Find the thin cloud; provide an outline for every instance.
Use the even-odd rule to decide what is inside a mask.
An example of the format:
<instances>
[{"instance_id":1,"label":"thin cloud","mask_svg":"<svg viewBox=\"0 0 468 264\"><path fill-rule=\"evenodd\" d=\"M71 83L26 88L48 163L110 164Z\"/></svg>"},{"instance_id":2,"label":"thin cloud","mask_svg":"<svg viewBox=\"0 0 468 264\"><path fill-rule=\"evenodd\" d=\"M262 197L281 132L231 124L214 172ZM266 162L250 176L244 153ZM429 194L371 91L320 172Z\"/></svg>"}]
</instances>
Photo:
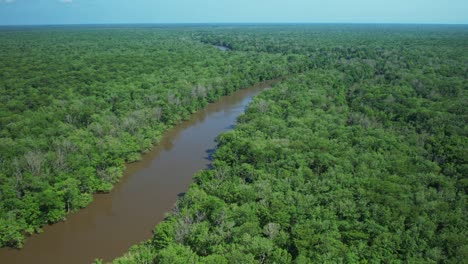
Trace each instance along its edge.
<instances>
[{"instance_id":1,"label":"thin cloud","mask_svg":"<svg viewBox=\"0 0 468 264\"><path fill-rule=\"evenodd\" d=\"M15 2L17 0L0 0L0 3L6 3L7 4Z\"/></svg>"},{"instance_id":2,"label":"thin cloud","mask_svg":"<svg viewBox=\"0 0 468 264\"><path fill-rule=\"evenodd\" d=\"M72 0L59 0L59 2L64 3L71 3L74 1Z\"/></svg>"}]
</instances>

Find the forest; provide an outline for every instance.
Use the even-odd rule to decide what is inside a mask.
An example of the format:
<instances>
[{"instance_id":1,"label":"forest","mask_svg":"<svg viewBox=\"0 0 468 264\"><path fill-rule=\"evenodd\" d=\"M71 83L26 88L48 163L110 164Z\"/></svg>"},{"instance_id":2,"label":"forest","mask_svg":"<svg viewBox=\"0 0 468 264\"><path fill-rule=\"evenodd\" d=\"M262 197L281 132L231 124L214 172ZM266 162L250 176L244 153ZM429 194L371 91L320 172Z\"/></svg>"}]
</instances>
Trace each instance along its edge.
<instances>
[{"instance_id":1,"label":"forest","mask_svg":"<svg viewBox=\"0 0 468 264\"><path fill-rule=\"evenodd\" d=\"M117 259L113 263L463 263L468 257L467 230L467 112L467 51L468 37L466 28L399 26L305 26L296 28L260 27L201 31L196 37L203 42L226 46L235 51L253 51L287 56L297 55L309 58L314 62L309 69L290 76L272 89L262 93L250 105L233 130L219 136L212 169L199 172L194 178L194 182L162 223L155 226L153 238L131 248L125 256Z\"/></svg>"},{"instance_id":2,"label":"forest","mask_svg":"<svg viewBox=\"0 0 468 264\"><path fill-rule=\"evenodd\" d=\"M161 135L165 130L220 96L261 81L276 78L307 67L308 61L297 57L291 61L278 54L247 52L238 53L222 52L213 47L191 39L191 33L169 28L154 29L142 28L71 28L7 30L0 31L0 155L0 246L22 247L24 235L40 231L42 225L64 220L68 214L91 203L93 193L109 191L122 175L125 163L138 160L141 153L157 143Z\"/></svg>"},{"instance_id":3,"label":"forest","mask_svg":"<svg viewBox=\"0 0 468 264\"><path fill-rule=\"evenodd\" d=\"M280 83L258 95L239 118L234 129L219 136L211 167L196 174L190 187L163 221L155 226L152 238L130 248L116 263L461 263L468 258L467 190L468 124L467 104L468 28L464 26L406 25L322 25L152 26L0 28L0 231L0 247L22 247L26 235L41 231L42 226L64 220L69 214L89 204L94 193L110 191L122 175L126 163L138 161L141 154L157 144L164 131L221 96L261 81L281 78ZM222 51L213 46L222 46L230 49Z\"/></svg>"}]
</instances>

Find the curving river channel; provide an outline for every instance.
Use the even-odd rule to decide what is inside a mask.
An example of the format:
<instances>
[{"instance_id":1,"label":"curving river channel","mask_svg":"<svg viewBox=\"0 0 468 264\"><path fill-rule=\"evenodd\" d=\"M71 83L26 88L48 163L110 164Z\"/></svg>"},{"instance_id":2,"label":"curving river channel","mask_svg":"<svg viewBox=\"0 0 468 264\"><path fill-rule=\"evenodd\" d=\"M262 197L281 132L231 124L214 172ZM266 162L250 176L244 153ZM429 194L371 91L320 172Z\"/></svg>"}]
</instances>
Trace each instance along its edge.
<instances>
[{"instance_id":1,"label":"curving river channel","mask_svg":"<svg viewBox=\"0 0 468 264\"><path fill-rule=\"evenodd\" d=\"M109 194L98 194L94 196L94 201L87 207L69 216L66 221L44 227L43 233L29 237L21 250L6 248L0 249L0 263L8 264L35 263L59 264L90 263L98 257L107 262L122 254L132 245L149 238L154 225L162 220L166 212L171 210L179 194L185 192L191 181L193 174L209 165L209 154L216 146L214 140L219 134L232 128L238 115L242 113L252 97L271 85L275 81L268 81L240 90L209 105L192 115L189 119L167 131L159 144L142 157L141 161L127 165L124 176Z\"/></svg>"}]
</instances>

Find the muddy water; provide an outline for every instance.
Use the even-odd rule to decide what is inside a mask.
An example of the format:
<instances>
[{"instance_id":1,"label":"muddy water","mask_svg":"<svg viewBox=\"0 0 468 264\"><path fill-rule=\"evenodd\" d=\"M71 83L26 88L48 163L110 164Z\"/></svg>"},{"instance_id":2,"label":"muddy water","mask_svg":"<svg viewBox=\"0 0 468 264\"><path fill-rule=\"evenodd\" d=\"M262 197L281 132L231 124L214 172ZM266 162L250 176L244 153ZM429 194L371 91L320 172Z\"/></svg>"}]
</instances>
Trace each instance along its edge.
<instances>
[{"instance_id":1,"label":"muddy water","mask_svg":"<svg viewBox=\"0 0 468 264\"><path fill-rule=\"evenodd\" d=\"M271 82L265 82L249 88L238 91L229 96L222 97L218 102L209 105L192 116L186 121L167 131L163 137L160 144L150 152L144 155L141 161L127 165L124 177L111 193L95 195L94 200L89 206L69 216L67 220L44 228L44 232L28 238L23 249L19 250L5 248L0 250L0 263L4 264L37 263L51 264L56 263L90 263L96 258L101 258L107 261L121 255L132 245L149 238L154 225L163 219L166 212L170 211L176 201L178 195L184 192L190 183L192 175L200 169L205 169L209 163L209 153L215 146L214 140L217 135L232 128L237 116L242 113L245 107L252 97L271 84Z\"/></svg>"}]
</instances>

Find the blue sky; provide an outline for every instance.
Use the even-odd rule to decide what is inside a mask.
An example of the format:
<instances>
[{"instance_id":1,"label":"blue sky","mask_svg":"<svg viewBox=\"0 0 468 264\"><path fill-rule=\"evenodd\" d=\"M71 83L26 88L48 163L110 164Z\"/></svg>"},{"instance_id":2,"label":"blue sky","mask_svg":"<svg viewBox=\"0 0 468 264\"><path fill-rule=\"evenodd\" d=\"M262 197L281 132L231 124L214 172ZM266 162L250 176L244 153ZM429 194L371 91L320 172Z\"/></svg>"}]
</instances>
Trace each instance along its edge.
<instances>
[{"instance_id":1,"label":"blue sky","mask_svg":"<svg viewBox=\"0 0 468 264\"><path fill-rule=\"evenodd\" d=\"M112 23L202 23L225 22L315 22L326 23L330 22L345 23L427 23L468 24L468 0L228 0L79 0L0 0L0 25L37 24L79 24Z\"/></svg>"}]
</instances>

